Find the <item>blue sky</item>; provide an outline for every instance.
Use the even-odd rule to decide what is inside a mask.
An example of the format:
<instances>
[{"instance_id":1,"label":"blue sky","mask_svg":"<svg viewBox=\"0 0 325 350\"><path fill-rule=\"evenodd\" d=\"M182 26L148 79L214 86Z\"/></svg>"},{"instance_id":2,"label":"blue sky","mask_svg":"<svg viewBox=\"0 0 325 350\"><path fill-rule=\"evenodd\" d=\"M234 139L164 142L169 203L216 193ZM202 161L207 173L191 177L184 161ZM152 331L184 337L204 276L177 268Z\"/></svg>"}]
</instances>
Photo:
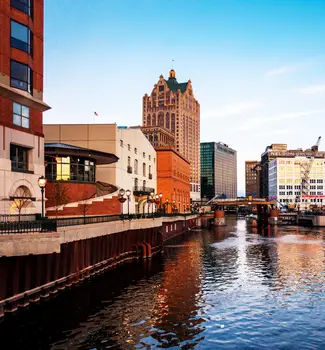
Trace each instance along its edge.
<instances>
[{"instance_id":1,"label":"blue sky","mask_svg":"<svg viewBox=\"0 0 325 350\"><path fill-rule=\"evenodd\" d=\"M144 93L149 93L161 73L166 77L173 62L179 82L191 79L195 95L201 106L201 141L222 141L238 151L238 187L241 194L244 190L244 160L257 159L269 143L287 143L291 148L298 147L307 148L314 143L319 135L325 136L325 70L325 0L223 0L205 1L111 0L45 0L45 76L44 99L53 109L43 114L45 123L67 122L74 123L94 121L93 112L98 111L97 123L117 123L121 125L141 125L141 104Z\"/></svg>"}]
</instances>

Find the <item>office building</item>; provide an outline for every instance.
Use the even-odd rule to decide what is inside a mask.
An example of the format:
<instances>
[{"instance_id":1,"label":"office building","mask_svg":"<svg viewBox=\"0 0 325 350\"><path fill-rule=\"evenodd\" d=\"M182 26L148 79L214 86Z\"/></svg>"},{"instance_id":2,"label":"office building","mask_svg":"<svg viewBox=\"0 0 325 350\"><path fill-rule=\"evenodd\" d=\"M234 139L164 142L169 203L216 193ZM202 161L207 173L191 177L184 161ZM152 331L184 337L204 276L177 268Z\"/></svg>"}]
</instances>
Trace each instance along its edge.
<instances>
[{"instance_id":1,"label":"office building","mask_svg":"<svg viewBox=\"0 0 325 350\"><path fill-rule=\"evenodd\" d=\"M158 193L163 195L162 200L164 207L167 212L188 212L190 209L190 165L188 161L173 149L161 148L162 149L156 148L157 156L157 187Z\"/></svg>"},{"instance_id":2,"label":"office building","mask_svg":"<svg viewBox=\"0 0 325 350\"><path fill-rule=\"evenodd\" d=\"M190 162L191 174L190 173L191 191L191 198L197 201L200 197L200 105L194 96L191 80L181 83L177 82L175 70L171 70L167 81L161 74L150 95L145 94L143 98L143 120L142 129L150 141L155 146L173 148L180 154Z\"/></svg>"},{"instance_id":3,"label":"office building","mask_svg":"<svg viewBox=\"0 0 325 350\"><path fill-rule=\"evenodd\" d=\"M246 161L245 164L245 186L246 198L247 196L251 196L257 199L260 195L260 162L258 161Z\"/></svg>"},{"instance_id":4,"label":"office building","mask_svg":"<svg viewBox=\"0 0 325 350\"><path fill-rule=\"evenodd\" d=\"M216 196L219 196L225 198L237 198L237 152L229 147L225 144L220 142L217 143L213 142L205 142L201 144L201 199L210 199Z\"/></svg>"},{"instance_id":5,"label":"office building","mask_svg":"<svg viewBox=\"0 0 325 350\"><path fill-rule=\"evenodd\" d=\"M41 213L41 193L38 183L38 178L44 174L44 142L42 122L42 112L50 108L43 101L43 0L1 0L0 5L0 136L0 214L24 214Z\"/></svg>"}]
</instances>

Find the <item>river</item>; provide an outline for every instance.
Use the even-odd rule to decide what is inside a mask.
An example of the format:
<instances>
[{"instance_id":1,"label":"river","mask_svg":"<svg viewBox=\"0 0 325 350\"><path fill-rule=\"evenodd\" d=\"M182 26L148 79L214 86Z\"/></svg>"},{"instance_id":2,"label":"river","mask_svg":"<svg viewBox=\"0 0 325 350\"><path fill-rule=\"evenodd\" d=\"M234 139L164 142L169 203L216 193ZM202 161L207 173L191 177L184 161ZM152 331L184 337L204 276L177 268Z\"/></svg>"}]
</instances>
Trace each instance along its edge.
<instances>
[{"instance_id":1,"label":"river","mask_svg":"<svg viewBox=\"0 0 325 350\"><path fill-rule=\"evenodd\" d=\"M189 349L325 349L325 314L324 229L314 229L291 226L270 228L262 232L246 227L245 221L227 217L227 226L204 230L195 230L167 244L161 257L155 257L149 261L126 264L60 294L55 298L15 315L10 316L1 321L0 328L1 349L149 349L156 348Z\"/></svg>"}]
</instances>

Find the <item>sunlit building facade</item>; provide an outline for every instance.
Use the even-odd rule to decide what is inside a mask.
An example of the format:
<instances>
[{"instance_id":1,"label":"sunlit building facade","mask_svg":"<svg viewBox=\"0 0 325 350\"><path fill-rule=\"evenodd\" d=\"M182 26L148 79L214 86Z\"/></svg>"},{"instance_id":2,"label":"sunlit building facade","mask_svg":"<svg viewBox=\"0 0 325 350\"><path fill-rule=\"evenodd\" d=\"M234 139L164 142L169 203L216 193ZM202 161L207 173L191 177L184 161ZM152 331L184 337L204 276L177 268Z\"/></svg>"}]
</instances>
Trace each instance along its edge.
<instances>
[{"instance_id":1,"label":"sunlit building facade","mask_svg":"<svg viewBox=\"0 0 325 350\"><path fill-rule=\"evenodd\" d=\"M269 186L269 200L277 200L279 208L281 205L298 206L299 203L300 209L308 209L310 205L322 206L325 202L324 188L325 180L325 160L321 158L311 159L307 157L296 156L298 157L284 158L277 158L271 161L269 165L269 176L268 180ZM311 161L311 165L308 182L308 194L304 194L302 190L303 176L304 170Z\"/></svg>"},{"instance_id":2,"label":"sunlit building facade","mask_svg":"<svg viewBox=\"0 0 325 350\"><path fill-rule=\"evenodd\" d=\"M0 214L17 214L21 208L23 214L41 213L41 193L38 183L38 178L44 174L44 154L43 147L44 141L42 123L42 112L50 108L43 100L43 0L0 0L0 145Z\"/></svg>"},{"instance_id":3,"label":"sunlit building facade","mask_svg":"<svg viewBox=\"0 0 325 350\"><path fill-rule=\"evenodd\" d=\"M160 146L164 146L168 148L173 148L190 162L191 172L190 176L191 188L191 199L196 200L200 199L200 106L194 95L191 80L181 83L177 82L175 70L171 70L167 80L161 75L158 81L155 85L150 95L145 94L143 98L143 119L142 130L150 141L155 147Z\"/></svg>"},{"instance_id":4,"label":"sunlit building facade","mask_svg":"<svg viewBox=\"0 0 325 350\"><path fill-rule=\"evenodd\" d=\"M237 198L237 152L229 147L229 146L220 142L217 143L213 142L205 142L201 144L201 199L210 199L216 196L231 198Z\"/></svg>"}]
</instances>

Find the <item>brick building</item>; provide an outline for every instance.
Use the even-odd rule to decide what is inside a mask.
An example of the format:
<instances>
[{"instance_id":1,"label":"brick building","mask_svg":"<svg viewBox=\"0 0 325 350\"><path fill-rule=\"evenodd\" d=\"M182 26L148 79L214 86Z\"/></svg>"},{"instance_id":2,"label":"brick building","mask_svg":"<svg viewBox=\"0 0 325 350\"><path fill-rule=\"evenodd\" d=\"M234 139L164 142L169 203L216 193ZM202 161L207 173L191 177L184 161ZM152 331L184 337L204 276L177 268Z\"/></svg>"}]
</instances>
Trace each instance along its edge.
<instances>
[{"instance_id":1,"label":"brick building","mask_svg":"<svg viewBox=\"0 0 325 350\"><path fill-rule=\"evenodd\" d=\"M44 154L43 147L44 141L42 123L42 112L50 108L43 101L43 0L0 0L0 7L0 135L0 213L7 214L16 214L18 209L16 199L19 201L19 197L24 197L26 201L22 213L41 213L41 193L37 181L40 176L44 174Z\"/></svg>"},{"instance_id":2,"label":"brick building","mask_svg":"<svg viewBox=\"0 0 325 350\"><path fill-rule=\"evenodd\" d=\"M190 165L188 161L173 149L169 148L156 148L157 158L157 193L163 193L163 203L165 203L166 211L171 212L172 210L182 212L189 211L190 203Z\"/></svg>"},{"instance_id":3,"label":"brick building","mask_svg":"<svg viewBox=\"0 0 325 350\"><path fill-rule=\"evenodd\" d=\"M190 162L190 175L191 197L194 201L200 199L200 105L194 96L191 81L180 83L176 80L176 74L174 70L170 70L168 81L161 75L157 83L154 87L150 95L145 94L143 98L143 125L142 129L150 141L155 147L162 146L173 148ZM162 131L167 129L168 133ZM174 140L169 135L174 136Z\"/></svg>"},{"instance_id":4,"label":"brick building","mask_svg":"<svg viewBox=\"0 0 325 350\"><path fill-rule=\"evenodd\" d=\"M256 198L260 197L260 162L258 161L246 161L245 164L245 184L246 196L252 196Z\"/></svg>"}]
</instances>

